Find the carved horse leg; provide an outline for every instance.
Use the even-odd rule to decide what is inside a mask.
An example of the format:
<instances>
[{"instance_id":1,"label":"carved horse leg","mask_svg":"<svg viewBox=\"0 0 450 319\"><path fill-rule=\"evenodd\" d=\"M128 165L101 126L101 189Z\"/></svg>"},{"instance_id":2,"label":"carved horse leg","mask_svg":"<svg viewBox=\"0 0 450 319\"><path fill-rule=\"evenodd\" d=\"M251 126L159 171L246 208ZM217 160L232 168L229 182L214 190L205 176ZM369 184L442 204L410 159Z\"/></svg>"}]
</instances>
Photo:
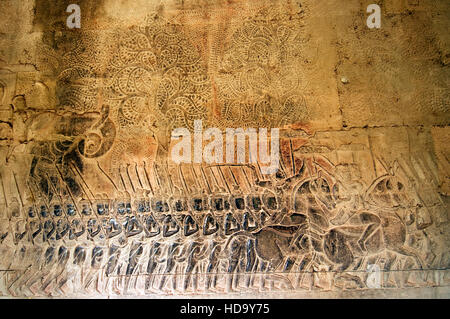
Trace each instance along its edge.
<instances>
[{"instance_id":1,"label":"carved horse leg","mask_svg":"<svg viewBox=\"0 0 450 319\"><path fill-rule=\"evenodd\" d=\"M390 247L390 251L391 250L405 256L413 257L416 261L420 269L426 269L427 267L426 263L425 262L414 249L411 248L406 246L407 245L401 245L403 246L394 247Z\"/></svg>"}]
</instances>

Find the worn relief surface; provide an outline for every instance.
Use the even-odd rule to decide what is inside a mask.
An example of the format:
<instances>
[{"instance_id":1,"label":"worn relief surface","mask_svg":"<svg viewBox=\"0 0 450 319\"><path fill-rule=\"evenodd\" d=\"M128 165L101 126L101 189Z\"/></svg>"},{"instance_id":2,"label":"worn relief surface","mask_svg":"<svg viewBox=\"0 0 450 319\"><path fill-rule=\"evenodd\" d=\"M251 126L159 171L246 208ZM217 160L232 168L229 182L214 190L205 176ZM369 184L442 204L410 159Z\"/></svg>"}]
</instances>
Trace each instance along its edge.
<instances>
[{"instance_id":1,"label":"worn relief surface","mask_svg":"<svg viewBox=\"0 0 450 319\"><path fill-rule=\"evenodd\" d=\"M274 292L287 296L319 296L323 293L382 291L439 288L448 293L450 257L448 207L450 191L449 106L449 1L381 1L382 28L370 30L366 24L368 0L333 1L247 0L223 1L81 1L82 28L70 30L66 25L68 1L0 1L0 119L0 297L206 296L265 295ZM241 163L176 163L171 160L172 131L182 127L193 133L199 119L205 128L256 128L279 129L279 170L274 174L264 174L260 160Z\"/></svg>"}]
</instances>

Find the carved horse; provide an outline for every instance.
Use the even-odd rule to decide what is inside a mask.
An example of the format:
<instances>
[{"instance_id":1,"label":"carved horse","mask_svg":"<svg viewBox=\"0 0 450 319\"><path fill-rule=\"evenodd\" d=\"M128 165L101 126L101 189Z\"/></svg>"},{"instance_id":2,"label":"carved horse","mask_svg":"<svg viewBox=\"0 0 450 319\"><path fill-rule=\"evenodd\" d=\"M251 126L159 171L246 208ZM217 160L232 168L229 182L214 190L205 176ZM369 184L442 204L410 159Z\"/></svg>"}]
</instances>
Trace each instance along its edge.
<instances>
[{"instance_id":1,"label":"carved horse","mask_svg":"<svg viewBox=\"0 0 450 319\"><path fill-rule=\"evenodd\" d=\"M335 210L330 210L325 199L330 195L336 197L326 179L305 181L299 185L294 196L301 195L311 203L311 198L316 198L316 202L306 209L307 219L310 225L303 235L299 235L298 243L309 244L312 251L318 254L322 254L333 263L332 268L339 271L349 270L353 266L356 270L362 265L365 258L378 255L384 252L388 252L414 258L419 268L425 268L427 265L419 253L407 245L407 225L413 224L414 216L414 209L409 209L410 203L404 191L404 186L394 175L386 175L377 179L367 191L363 200L371 206L367 209L357 209L350 207L341 207L341 211ZM303 208L300 200L294 198L296 210ZM393 261L389 259L385 266L389 269ZM380 200L384 200L385 206L378 205ZM409 221L405 220L407 214L411 215ZM360 282L359 278L353 277L355 281ZM317 189L317 183L322 187ZM396 205L400 207L392 208Z\"/></svg>"}]
</instances>

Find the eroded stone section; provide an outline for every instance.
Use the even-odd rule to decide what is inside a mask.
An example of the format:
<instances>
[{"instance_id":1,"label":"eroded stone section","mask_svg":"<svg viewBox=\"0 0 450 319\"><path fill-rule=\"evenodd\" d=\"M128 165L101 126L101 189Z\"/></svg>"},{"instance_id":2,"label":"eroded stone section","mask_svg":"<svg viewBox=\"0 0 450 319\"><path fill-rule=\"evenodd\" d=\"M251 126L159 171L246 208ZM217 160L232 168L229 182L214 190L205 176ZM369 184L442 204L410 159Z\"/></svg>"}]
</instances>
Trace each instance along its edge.
<instances>
[{"instance_id":1,"label":"eroded stone section","mask_svg":"<svg viewBox=\"0 0 450 319\"><path fill-rule=\"evenodd\" d=\"M153 296L178 295L281 293L287 297L303 292L316 296L329 291L337 296L346 289L362 295L371 290L449 287L448 177L447 54L442 45L445 37L441 21L426 28L432 9L415 1L406 7L386 2L381 30L364 29L365 3L350 1L347 8L332 0L321 3L310 1L212 1L202 8L195 1L137 2L129 7L142 6L138 16L127 16L126 4L105 0L101 2L82 1L81 12L89 11L79 30L65 29L58 5L48 10L30 0L20 7L16 1L1 2L0 7L26 21L0 33L0 109L0 295L7 297ZM273 175L262 175L261 163L232 165L174 164L169 158L171 130L182 126L192 131L194 120L202 120L206 127L259 127L280 129L280 169ZM21 35L13 46L10 38ZM447 16L449 8L438 6Z\"/></svg>"}]
</instances>

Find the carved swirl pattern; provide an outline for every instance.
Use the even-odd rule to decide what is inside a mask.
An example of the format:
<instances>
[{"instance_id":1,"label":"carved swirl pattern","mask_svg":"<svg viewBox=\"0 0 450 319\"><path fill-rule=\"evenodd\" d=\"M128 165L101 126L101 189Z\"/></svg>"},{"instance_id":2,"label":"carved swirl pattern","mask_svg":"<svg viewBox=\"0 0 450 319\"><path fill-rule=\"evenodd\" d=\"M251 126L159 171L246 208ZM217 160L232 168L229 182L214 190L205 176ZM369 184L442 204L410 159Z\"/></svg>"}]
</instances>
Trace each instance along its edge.
<instances>
[{"instance_id":1,"label":"carved swirl pattern","mask_svg":"<svg viewBox=\"0 0 450 319\"><path fill-rule=\"evenodd\" d=\"M146 127L168 132L177 127L185 127L193 129L193 119L200 119L207 120L208 112L207 108L209 97L209 81L206 72L199 55L183 34L182 27L169 22L156 14L149 17L147 23L132 30L117 35L117 45L114 49L107 72L107 81L105 85L105 95L117 108L119 128L139 128Z\"/></svg>"},{"instance_id":2,"label":"carved swirl pattern","mask_svg":"<svg viewBox=\"0 0 450 319\"><path fill-rule=\"evenodd\" d=\"M221 119L223 126L233 126L234 122L249 127L282 127L283 125L306 121L308 117L305 98L301 93L306 84L301 70L307 65L302 50L308 40L303 29L302 20L302 14L289 14L274 6L260 11L254 16L247 18L242 24L232 35L226 47L219 63L218 75L216 80L218 84L220 100L222 104Z\"/></svg>"}]
</instances>

